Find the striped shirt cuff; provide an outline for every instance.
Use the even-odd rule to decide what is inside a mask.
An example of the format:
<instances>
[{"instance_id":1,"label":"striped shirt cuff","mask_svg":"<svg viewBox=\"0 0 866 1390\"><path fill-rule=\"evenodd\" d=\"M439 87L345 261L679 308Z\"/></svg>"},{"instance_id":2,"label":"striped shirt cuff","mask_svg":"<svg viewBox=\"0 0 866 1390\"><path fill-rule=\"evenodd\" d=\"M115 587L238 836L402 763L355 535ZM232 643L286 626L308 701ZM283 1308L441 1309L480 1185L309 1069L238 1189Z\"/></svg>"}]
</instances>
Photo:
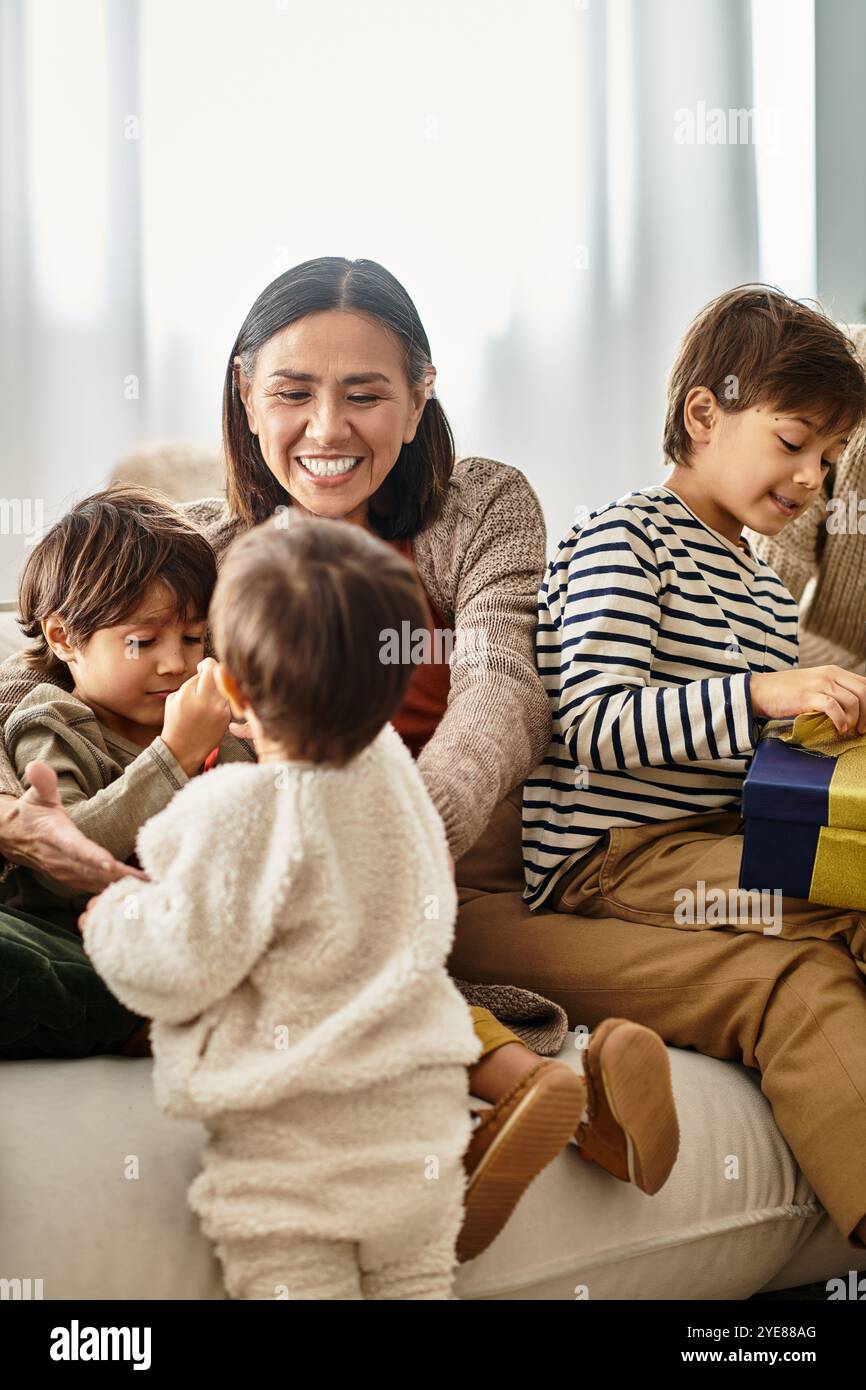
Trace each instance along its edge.
<instances>
[{"instance_id":1,"label":"striped shirt cuff","mask_svg":"<svg viewBox=\"0 0 866 1390\"><path fill-rule=\"evenodd\" d=\"M752 753L756 745L758 733L752 706L750 685L752 672L748 671L730 678L729 695L734 723L736 746L732 751L734 755Z\"/></svg>"}]
</instances>

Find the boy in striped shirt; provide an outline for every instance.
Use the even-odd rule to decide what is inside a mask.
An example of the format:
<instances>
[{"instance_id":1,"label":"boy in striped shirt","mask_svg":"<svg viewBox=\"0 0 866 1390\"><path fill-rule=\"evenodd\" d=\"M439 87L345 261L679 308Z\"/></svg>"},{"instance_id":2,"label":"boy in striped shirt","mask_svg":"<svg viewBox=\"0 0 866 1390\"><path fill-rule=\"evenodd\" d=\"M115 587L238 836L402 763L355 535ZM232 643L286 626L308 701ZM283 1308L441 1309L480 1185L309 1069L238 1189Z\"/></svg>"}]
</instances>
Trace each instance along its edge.
<instances>
[{"instance_id":1,"label":"boy in striped shirt","mask_svg":"<svg viewBox=\"0 0 866 1390\"><path fill-rule=\"evenodd\" d=\"M626 1012L673 1043L763 1067L776 1047L774 1108L785 1136L827 1210L853 1246L866 1245L866 1103L850 1079L866 1074L866 993L857 984L857 968L866 976L866 930L859 914L784 897L778 927L751 918L738 888L742 849L741 788L764 719L822 710L841 733L866 732L866 678L836 666L797 667L797 604L771 568L753 553L743 528L772 536L819 498L824 480L866 415L866 379L849 340L826 316L766 286L742 286L712 301L687 330L669 378L664 450L671 469L664 480L603 506L573 527L549 563L539 595L537 662L552 705L553 733L547 758L525 782L523 800L524 898L530 908L605 920L602 932L577 926L575 990L589 990L587 1007ZM821 948L805 937L846 944L851 959L828 946L820 988L804 984L813 1033L793 1028L792 1014L772 1032L765 1011L774 991L766 978L794 968L779 950ZM706 939L708 926L762 935L740 960L738 1001L732 1014L730 957ZM821 1096L828 1115L828 1134L806 1119L801 1097L814 1109ZM704 930L706 950L690 954L686 934ZM786 1047L799 1051L787 1071L781 1059ZM638 975L628 963L640 951Z\"/></svg>"}]
</instances>

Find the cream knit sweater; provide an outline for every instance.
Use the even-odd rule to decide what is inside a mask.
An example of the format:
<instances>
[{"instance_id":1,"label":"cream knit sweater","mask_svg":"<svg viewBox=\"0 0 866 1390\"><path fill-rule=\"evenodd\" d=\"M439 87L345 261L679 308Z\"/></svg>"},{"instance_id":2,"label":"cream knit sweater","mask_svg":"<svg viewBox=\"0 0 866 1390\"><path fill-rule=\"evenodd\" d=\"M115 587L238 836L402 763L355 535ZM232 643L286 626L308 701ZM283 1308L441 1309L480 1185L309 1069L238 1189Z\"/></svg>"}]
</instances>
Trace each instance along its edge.
<instances>
[{"instance_id":1,"label":"cream knit sweater","mask_svg":"<svg viewBox=\"0 0 866 1390\"><path fill-rule=\"evenodd\" d=\"M866 423L854 435L810 508L773 538L747 530L746 535L754 551L773 568L799 603L810 580L815 578L815 588L801 617L801 664L819 664L833 657L837 662L849 652L858 658L857 669L862 670L864 651L864 622L866 618ZM866 325L847 329L861 360L866 367ZM828 530L828 501L838 501L845 524L840 530ZM853 495L858 523L852 530L847 524Z\"/></svg>"},{"instance_id":2,"label":"cream knit sweater","mask_svg":"<svg viewBox=\"0 0 866 1390\"><path fill-rule=\"evenodd\" d=\"M537 597L546 562L546 530L539 501L524 475L514 467L486 458L466 457L457 461L439 518L413 539L414 560L423 586L457 631L447 710L419 758L418 767L444 823L451 853L456 861L471 847L486 827L495 807L546 755L550 733L550 707L535 662ZM220 560L242 524L230 516L225 499L212 498L180 505L180 509L206 532ZM17 655L0 664L0 729L22 697L41 680ZM22 789L0 742L0 793L20 795ZM473 634L484 633L483 660ZM470 640L460 643L461 628Z\"/></svg>"},{"instance_id":3,"label":"cream knit sweater","mask_svg":"<svg viewBox=\"0 0 866 1390\"><path fill-rule=\"evenodd\" d=\"M453 938L457 901L444 832L411 754L388 723L372 743L343 769L301 763L227 764L189 782L137 835L136 853L153 882L124 878L104 889L85 920L82 939L94 966L121 1002L154 1021L152 1039L156 1098L170 1114L206 1119L232 1110L266 1109L293 1096L355 1091L440 1064L468 1065L481 1053L469 1010L445 968Z\"/></svg>"}]
</instances>

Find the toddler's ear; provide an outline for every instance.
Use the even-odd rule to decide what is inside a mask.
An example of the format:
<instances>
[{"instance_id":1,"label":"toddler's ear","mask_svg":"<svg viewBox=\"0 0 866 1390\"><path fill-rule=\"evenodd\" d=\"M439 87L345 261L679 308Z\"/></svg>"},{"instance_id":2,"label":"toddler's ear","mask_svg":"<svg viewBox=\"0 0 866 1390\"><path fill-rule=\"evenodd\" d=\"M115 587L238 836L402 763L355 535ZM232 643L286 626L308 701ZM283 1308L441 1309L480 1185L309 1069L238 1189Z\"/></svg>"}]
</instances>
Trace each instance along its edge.
<instances>
[{"instance_id":1,"label":"toddler's ear","mask_svg":"<svg viewBox=\"0 0 866 1390\"><path fill-rule=\"evenodd\" d=\"M237 685L230 673L221 663L217 662L213 669L214 680L220 692L229 703L233 719L237 720L243 718L242 711L243 702Z\"/></svg>"}]
</instances>

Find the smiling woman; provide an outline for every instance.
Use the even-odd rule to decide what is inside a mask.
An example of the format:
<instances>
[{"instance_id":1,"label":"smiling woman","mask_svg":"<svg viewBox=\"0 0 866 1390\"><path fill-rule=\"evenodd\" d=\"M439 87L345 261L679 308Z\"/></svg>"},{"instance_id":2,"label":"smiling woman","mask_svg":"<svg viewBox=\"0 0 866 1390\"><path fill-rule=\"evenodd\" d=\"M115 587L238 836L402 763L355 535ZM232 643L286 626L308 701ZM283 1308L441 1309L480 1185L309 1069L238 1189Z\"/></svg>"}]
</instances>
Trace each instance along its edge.
<instances>
[{"instance_id":1,"label":"smiling woman","mask_svg":"<svg viewBox=\"0 0 866 1390\"><path fill-rule=\"evenodd\" d=\"M394 545L413 562L437 625L454 631L456 655L446 673L421 664L395 727L424 709L426 738L415 742L419 766L445 825L455 861L479 838L495 807L543 755L549 732L549 711L534 659L535 601L546 557L546 533L537 497L519 470L487 459L455 459L452 431L434 389L436 373L424 327L407 292L385 268L372 261L325 257L296 266L266 287L253 304L228 355L223 406L224 445L227 464L227 503L201 514L219 555L234 534L284 508L359 525ZM485 661L477 661L477 631L486 633Z\"/></svg>"}]
</instances>

